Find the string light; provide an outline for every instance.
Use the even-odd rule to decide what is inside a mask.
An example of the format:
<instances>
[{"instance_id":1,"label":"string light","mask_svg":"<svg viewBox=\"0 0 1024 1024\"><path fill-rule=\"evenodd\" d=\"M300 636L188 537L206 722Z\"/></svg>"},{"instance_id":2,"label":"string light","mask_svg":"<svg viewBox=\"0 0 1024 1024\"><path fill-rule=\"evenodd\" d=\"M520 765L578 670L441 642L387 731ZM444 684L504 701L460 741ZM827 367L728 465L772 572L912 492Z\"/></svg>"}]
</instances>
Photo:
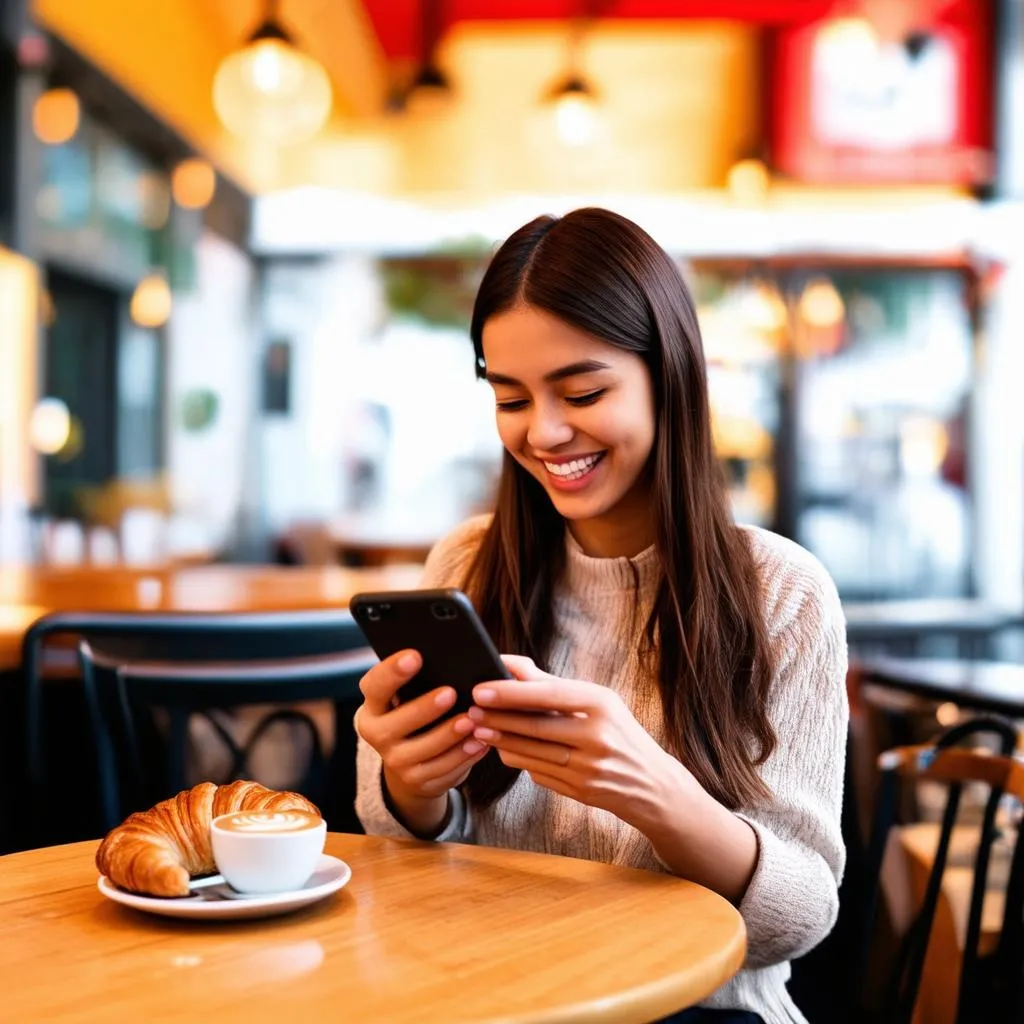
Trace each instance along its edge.
<instances>
[{"instance_id":1,"label":"string light","mask_svg":"<svg viewBox=\"0 0 1024 1024\"><path fill-rule=\"evenodd\" d=\"M69 142L78 130L81 114L80 103L76 94L69 88L57 88L48 90L40 95L33 106L32 117L33 132L40 141L48 145L59 145Z\"/></svg>"},{"instance_id":2,"label":"string light","mask_svg":"<svg viewBox=\"0 0 1024 1024\"><path fill-rule=\"evenodd\" d=\"M170 317L172 309L172 294L166 278L161 273L152 273L143 278L137 285L130 302L130 316L137 325L146 328L155 329L163 326Z\"/></svg>"},{"instance_id":3,"label":"string light","mask_svg":"<svg viewBox=\"0 0 1024 1024\"><path fill-rule=\"evenodd\" d=\"M186 209L204 209L212 201L216 187L216 171L207 161L195 157L183 161L177 165L172 173L172 195L178 205Z\"/></svg>"}]
</instances>

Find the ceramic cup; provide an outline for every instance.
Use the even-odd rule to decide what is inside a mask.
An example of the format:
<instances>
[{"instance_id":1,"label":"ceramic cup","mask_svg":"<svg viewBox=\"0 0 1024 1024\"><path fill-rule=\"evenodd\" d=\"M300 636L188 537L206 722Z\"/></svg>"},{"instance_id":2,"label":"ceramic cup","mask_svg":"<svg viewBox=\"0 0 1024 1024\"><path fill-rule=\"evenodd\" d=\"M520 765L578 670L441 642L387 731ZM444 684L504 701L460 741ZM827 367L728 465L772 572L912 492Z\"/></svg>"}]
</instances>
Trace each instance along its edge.
<instances>
[{"instance_id":1,"label":"ceramic cup","mask_svg":"<svg viewBox=\"0 0 1024 1024\"><path fill-rule=\"evenodd\" d=\"M218 871L233 888L244 893L271 893L298 890L309 880L323 851L326 834L326 823L319 815L297 810L277 811L240 811L218 816L211 824L212 852Z\"/></svg>"}]
</instances>

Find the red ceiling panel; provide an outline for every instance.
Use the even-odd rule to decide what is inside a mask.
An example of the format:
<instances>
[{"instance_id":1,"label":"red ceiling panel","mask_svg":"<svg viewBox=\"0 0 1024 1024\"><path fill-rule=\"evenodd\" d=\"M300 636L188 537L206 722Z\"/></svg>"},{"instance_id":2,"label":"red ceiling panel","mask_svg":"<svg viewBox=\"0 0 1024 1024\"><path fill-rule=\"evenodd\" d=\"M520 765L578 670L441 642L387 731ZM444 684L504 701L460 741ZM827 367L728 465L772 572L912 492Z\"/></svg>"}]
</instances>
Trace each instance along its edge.
<instances>
[{"instance_id":1,"label":"red ceiling panel","mask_svg":"<svg viewBox=\"0 0 1024 1024\"><path fill-rule=\"evenodd\" d=\"M460 21L531 21L566 20L586 14L604 20L655 20L722 19L769 26L809 22L831 16L859 14L866 0L362 0L386 55L392 59L417 58L421 51L420 37L424 3L438 4L441 31ZM910 5L924 12L930 9L949 20L977 18L976 0L910 0ZM878 3L898 4L899 0L874 0Z\"/></svg>"},{"instance_id":2,"label":"red ceiling panel","mask_svg":"<svg viewBox=\"0 0 1024 1024\"><path fill-rule=\"evenodd\" d=\"M586 14L604 19L629 20L723 19L763 24L809 21L828 15L838 7L851 6L851 0L432 0L440 5L440 19L445 26L464 21L527 21L564 20ZM362 0L385 52L392 59L417 57L420 49L420 28L423 0Z\"/></svg>"}]
</instances>

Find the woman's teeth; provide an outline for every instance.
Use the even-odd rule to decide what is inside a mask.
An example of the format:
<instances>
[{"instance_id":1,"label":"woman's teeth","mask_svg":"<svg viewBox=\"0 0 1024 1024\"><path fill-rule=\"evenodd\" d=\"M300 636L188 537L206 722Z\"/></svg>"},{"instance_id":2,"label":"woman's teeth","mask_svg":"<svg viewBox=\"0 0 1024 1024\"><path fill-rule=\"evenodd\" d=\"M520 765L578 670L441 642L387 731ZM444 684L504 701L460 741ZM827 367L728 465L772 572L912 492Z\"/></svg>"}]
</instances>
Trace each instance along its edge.
<instances>
[{"instance_id":1,"label":"woman's teeth","mask_svg":"<svg viewBox=\"0 0 1024 1024\"><path fill-rule=\"evenodd\" d=\"M557 463L544 462L545 468L553 475L565 480L579 479L584 475L602 458L604 453L599 453L565 463Z\"/></svg>"}]
</instances>

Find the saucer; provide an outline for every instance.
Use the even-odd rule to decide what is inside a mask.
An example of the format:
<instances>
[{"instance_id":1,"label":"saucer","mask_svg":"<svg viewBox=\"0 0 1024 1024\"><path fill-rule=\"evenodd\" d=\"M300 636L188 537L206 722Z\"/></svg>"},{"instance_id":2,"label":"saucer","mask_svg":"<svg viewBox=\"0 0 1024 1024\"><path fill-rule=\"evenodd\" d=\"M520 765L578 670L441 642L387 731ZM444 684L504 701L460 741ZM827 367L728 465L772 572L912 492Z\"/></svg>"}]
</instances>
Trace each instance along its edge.
<instances>
[{"instance_id":1,"label":"saucer","mask_svg":"<svg viewBox=\"0 0 1024 1024\"><path fill-rule=\"evenodd\" d=\"M351 878L351 869L346 863L331 855L321 855L314 873L302 888L280 893L248 895L232 892L230 896L221 894L216 885L198 889L186 897L164 898L139 895L119 888L102 875L98 881L99 891L108 899L134 909L169 917L194 919L225 920L250 919L284 914L312 904L343 888Z\"/></svg>"}]
</instances>

